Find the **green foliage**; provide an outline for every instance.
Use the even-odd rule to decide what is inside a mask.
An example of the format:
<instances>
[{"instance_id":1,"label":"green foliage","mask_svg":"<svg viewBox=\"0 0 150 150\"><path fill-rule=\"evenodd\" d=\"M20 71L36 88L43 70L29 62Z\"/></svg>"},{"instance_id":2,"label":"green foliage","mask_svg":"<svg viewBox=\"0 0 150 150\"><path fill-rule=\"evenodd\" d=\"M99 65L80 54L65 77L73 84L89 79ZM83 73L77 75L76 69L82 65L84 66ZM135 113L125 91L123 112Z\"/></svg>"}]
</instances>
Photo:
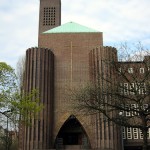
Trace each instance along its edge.
<instances>
[{"instance_id":1,"label":"green foliage","mask_svg":"<svg viewBox=\"0 0 150 150\"><path fill-rule=\"evenodd\" d=\"M12 106L11 111L12 109L13 114L15 114L15 116L19 115L19 120L20 120L25 123L27 123L31 121L29 120L33 117L36 117L37 116L39 111L44 107L42 106L44 105L40 104L39 99L39 94L37 90L33 90L29 93L19 94L17 92L15 98L17 99L14 101L12 101Z\"/></svg>"},{"instance_id":2,"label":"green foliage","mask_svg":"<svg viewBox=\"0 0 150 150\"><path fill-rule=\"evenodd\" d=\"M4 117L9 119L9 124L10 122L12 123L16 126L20 120L27 123L31 118L32 117L37 115L39 111L43 108L43 106L39 101L39 94L37 90L33 90L30 92L26 92L26 93L20 90L16 83L17 79L14 69L10 66L3 62L0 62L0 119L3 126L3 124L2 120L7 120L2 118L4 118Z\"/></svg>"},{"instance_id":3,"label":"green foliage","mask_svg":"<svg viewBox=\"0 0 150 150\"><path fill-rule=\"evenodd\" d=\"M13 96L13 92L14 93L17 87L16 84L16 76L13 69L10 66L3 62L1 62L0 65L0 108L5 107L9 107L9 105L6 106L6 104L9 104L9 100L10 102Z\"/></svg>"}]
</instances>

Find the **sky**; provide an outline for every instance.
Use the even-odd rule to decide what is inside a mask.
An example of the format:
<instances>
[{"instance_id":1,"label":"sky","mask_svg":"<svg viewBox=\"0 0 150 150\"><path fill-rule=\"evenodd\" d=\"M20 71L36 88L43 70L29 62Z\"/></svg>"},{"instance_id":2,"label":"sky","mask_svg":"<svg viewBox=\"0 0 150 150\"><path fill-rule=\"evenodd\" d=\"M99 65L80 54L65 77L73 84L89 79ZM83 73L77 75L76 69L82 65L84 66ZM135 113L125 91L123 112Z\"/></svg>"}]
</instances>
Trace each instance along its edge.
<instances>
[{"instance_id":1,"label":"sky","mask_svg":"<svg viewBox=\"0 0 150 150\"><path fill-rule=\"evenodd\" d=\"M63 24L72 21L86 26L97 30L104 33L103 34L104 45L111 46L115 46L121 43L126 42L132 44L136 43L140 41L146 49L150 49L150 10L149 8L150 4L150 0L61 0L62 7L61 8L62 13L61 22ZM0 0L0 61L6 62L10 65L15 68L17 62L19 58L23 56L28 48L38 46L38 32L39 10L39 0Z\"/></svg>"}]
</instances>

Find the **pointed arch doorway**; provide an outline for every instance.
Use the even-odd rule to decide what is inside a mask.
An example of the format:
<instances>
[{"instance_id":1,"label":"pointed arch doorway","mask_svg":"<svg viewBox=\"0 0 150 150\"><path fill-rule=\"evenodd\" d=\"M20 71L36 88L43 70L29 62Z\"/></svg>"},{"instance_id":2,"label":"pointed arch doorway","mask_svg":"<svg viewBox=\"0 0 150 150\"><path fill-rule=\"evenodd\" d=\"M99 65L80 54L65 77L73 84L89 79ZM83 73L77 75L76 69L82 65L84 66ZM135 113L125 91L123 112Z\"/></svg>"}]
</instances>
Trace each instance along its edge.
<instances>
[{"instance_id":1,"label":"pointed arch doorway","mask_svg":"<svg viewBox=\"0 0 150 150\"><path fill-rule=\"evenodd\" d=\"M73 115L71 115L65 122L61 128L56 138L55 144L56 146L56 148L71 149L75 149L90 148L90 144L88 138L88 137L83 127L76 117Z\"/></svg>"}]
</instances>

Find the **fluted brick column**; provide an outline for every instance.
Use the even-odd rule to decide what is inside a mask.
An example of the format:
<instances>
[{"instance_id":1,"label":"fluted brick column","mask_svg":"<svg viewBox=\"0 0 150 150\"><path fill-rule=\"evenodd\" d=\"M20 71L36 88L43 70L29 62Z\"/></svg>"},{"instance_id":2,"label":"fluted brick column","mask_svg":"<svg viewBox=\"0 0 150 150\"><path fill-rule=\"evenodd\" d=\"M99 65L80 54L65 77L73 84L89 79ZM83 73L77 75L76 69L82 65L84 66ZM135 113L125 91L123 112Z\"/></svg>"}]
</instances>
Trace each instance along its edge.
<instances>
[{"instance_id":1,"label":"fluted brick column","mask_svg":"<svg viewBox=\"0 0 150 150\"><path fill-rule=\"evenodd\" d=\"M113 88L113 84L109 84L106 80L112 80L112 83L116 81L115 79L115 75L111 66L110 62L117 62L117 52L115 48L111 47L98 46L98 47L93 49L89 54L90 74L90 78L92 82L93 82L100 87L100 90L110 90ZM121 135L116 125L111 122L107 121L105 116L102 114L100 113L95 116L95 139L97 139L95 144L96 146L96 148L105 149L119 150L121 149L120 140L120 135ZM111 100L111 99L108 95L107 100Z\"/></svg>"},{"instance_id":2,"label":"fluted brick column","mask_svg":"<svg viewBox=\"0 0 150 150\"><path fill-rule=\"evenodd\" d=\"M29 48L26 52L26 60L25 79L24 90L29 93L32 89L36 89L39 90L40 98L40 102L44 104L44 109L39 113L38 117L34 118L32 118L31 122L31 126L25 126L23 135L24 141L23 146L23 150L42 149L48 149L52 148L52 140L53 120L53 110L54 90L54 56L50 49L40 48Z\"/></svg>"}]
</instances>

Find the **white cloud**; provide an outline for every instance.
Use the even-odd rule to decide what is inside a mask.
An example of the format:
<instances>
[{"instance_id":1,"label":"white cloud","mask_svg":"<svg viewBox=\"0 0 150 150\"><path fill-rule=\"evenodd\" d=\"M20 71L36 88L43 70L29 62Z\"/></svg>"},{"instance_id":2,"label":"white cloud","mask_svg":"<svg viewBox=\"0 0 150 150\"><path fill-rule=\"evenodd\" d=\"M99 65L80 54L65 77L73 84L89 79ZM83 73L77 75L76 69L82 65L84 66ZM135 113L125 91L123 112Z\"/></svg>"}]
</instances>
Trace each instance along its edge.
<instances>
[{"instance_id":1,"label":"white cloud","mask_svg":"<svg viewBox=\"0 0 150 150\"><path fill-rule=\"evenodd\" d=\"M84 25L98 30L102 32L104 36L104 44L110 45L114 45L117 43L125 41L130 42L141 41L143 44L150 45L150 19L149 21L150 11L149 7L150 5L150 1L148 0L140 1L142 0L80 0L76 1L72 0L62 0L62 23L73 21ZM0 61L5 61L14 66L17 60L20 55L25 54L26 49L33 46L37 46L38 35L39 5L39 0L0 0L0 43L1 47L0 52Z\"/></svg>"}]
</instances>

